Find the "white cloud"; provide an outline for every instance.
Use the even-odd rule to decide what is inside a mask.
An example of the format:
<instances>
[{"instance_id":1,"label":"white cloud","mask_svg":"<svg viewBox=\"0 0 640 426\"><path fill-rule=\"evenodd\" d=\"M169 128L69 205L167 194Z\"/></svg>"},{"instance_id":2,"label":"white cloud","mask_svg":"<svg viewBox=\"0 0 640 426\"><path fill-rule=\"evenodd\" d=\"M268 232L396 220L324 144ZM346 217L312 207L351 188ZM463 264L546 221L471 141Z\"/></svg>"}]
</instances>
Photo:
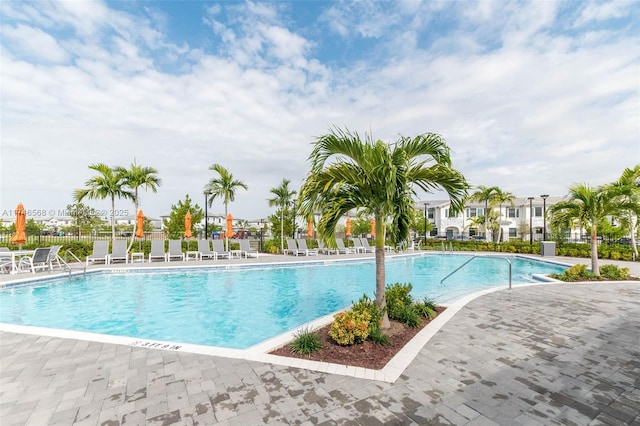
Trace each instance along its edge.
<instances>
[{"instance_id":1,"label":"white cloud","mask_svg":"<svg viewBox=\"0 0 640 426\"><path fill-rule=\"evenodd\" d=\"M22 201L34 208L62 208L70 201L70 194L91 176L88 164L127 165L133 161L157 168L164 182L158 194L143 194L144 211L157 217L188 192L199 205L202 187L212 175L208 166L220 162L251 188L240 192L232 207L235 215L253 218L271 213L266 203L270 190L286 177L297 185L307 173L310 142L336 124L389 141L429 131L442 133L452 148L455 163L474 185L497 185L524 197L527 191L560 195L576 180L598 185L614 178L640 158L637 38L607 32L599 38L583 31L574 36L554 34L553 27L558 24L557 5L496 6L497 1L477 4L478 13L463 10L476 3L402 3L402 10L384 9L389 18L383 33L351 28L363 37L382 38L375 50L394 53L334 66L311 56L313 40L289 28L276 5L251 3L211 7L204 19L222 44L205 52L198 46L177 46L160 31L169 23L154 12L151 19L115 11L98 2L94 11L84 6L46 4L37 12L27 3L6 9L17 24L5 23L3 29L25 27L62 47L68 56L42 65L24 55L2 53L1 208ZM431 21L415 17L435 7L463 22L455 31L433 36L432 44L417 46ZM184 65L173 74L157 65L167 55ZM375 19L381 19L382 9L371 2L352 6L371 13ZM57 36L62 27L77 29L77 35ZM233 20L223 20L222 7L234 9ZM22 174L19 165L27 157L31 172ZM350 4L330 4L329 9L344 11Z\"/></svg>"},{"instance_id":2,"label":"white cloud","mask_svg":"<svg viewBox=\"0 0 640 426\"><path fill-rule=\"evenodd\" d=\"M41 61L48 63L65 63L68 59L68 54L51 35L38 28L34 28L26 25L19 24L16 26L6 25L2 25L2 31L3 37L8 41L7 46L14 54L25 56L38 62Z\"/></svg>"}]
</instances>

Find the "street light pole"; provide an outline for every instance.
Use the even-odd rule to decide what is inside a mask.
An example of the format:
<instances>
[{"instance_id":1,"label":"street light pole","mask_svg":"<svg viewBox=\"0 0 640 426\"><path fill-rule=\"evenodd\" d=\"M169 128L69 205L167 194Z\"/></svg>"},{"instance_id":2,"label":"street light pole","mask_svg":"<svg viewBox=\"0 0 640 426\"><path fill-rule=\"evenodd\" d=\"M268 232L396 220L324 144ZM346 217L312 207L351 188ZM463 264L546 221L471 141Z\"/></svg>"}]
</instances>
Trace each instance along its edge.
<instances>
[{"instance_id":1,"label":"street light pole","mask_svg":"<svg viewBox=\"0 0 640 426\"><path fill-rule=\"evenodd\" d=\"M530 226L529 230L530 238L530 246L532 245L533 239L532 219L533 213L532 206L532 202L534 198L535 197L528 197L529 202L530 206L529 217L530 215Z\"/></svg>"},{"instance_id":2,"label":"street light pole","mask_svg":"<svg viewBox=\"0 0 640 426\"><path fill-rule=\"evenodd\" d=\"M543 241L546 241L547 239L546 217L546 200L549 196L548 194L544 194L540 196L543 200Z\"/></svg>"}]
</instances>

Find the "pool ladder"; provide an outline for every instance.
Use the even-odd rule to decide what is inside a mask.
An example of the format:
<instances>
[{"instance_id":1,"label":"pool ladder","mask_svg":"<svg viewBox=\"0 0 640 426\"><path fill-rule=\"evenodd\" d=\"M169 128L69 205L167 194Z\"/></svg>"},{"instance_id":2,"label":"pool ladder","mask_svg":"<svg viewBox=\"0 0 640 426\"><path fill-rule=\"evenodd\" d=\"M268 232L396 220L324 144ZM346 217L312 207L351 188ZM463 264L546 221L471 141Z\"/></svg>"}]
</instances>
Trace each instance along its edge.
<instances>
[{"instance_id":1,"label":"pool ladder","mask_svg":"<svg viewBox=\"0 0 640 426\"><path fill-rule=\"evenodd\" d=\"M443 282L472 261L478 258L486 258L501 259L506 261L509 265L509 289L512 290L512 265L511 260L505 257L497 256L490 256L474 255L469 259L446 276L440 281L440 284L443 284Z\"/></svg>"},{"instance_id":2,"label":"pool ladder","mask_svg":"<svg viewBox=\"0 0 640 426\"><path fill-rule=\"evenodd\" d=\"M65 256L66 258L66 254L70 254L76 261L82 265L83 272L83 276L86 276L86 265L72 252L68 250L67 249ZM68 272L70 278L73 269L65 260L58 256L58 260L62 262L63 263L65 267L65 271Z\"/></svg>"},{"instance_id":3,"label":"pool ladder","mask_svg":"<svg viewBox=\"0 0 640 426\"><path fill-rule=\"evenodd\" d=\"M453 254L453 251L452 242L449 242L448 252L452 254ZM445 249L445 242L442 242L441 244L442 250L442 254L447 253L447 251Z\"/></svg>"}]
</instances>

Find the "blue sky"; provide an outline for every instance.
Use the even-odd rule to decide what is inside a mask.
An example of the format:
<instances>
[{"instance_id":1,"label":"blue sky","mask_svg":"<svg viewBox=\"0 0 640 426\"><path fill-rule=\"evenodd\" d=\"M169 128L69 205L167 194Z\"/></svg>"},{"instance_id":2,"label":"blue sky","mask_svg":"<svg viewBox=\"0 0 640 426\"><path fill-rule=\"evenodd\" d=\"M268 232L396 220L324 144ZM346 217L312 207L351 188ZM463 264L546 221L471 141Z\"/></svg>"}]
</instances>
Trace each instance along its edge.
<instances>
[{"instance_id":1,"label":"blue sky","mask_svg":"<svg viewBox=\"0 0 640 426\"><path fill-rule=\"evenodd\" d=\"M388 141L432 131L443 135L452 150L453 163L473 185L497 186L523 197L545 193L562 196L575 183L603 184L616 179L624 168L640 163L640 4L636 1L372 1L207 2L199 1L100 2L96 1L1 1L1 24L0 214L22 201L27 209L61 210L92 173L87 167L96 162L127 166L133 162L157 168L164 183L157 194L142 193L142 207L151 217L164 214L187 193L202 206L202 188L213 175L208 166L219 162L250 187L240 192L230 209L235 216L253 219L273 213L267 205L270 190L287 177L297 189L307 172L312 140L336 125ZM418 198L442 198L442 194L418 194ZM212 211L223 212L222 203L215 201ZM132 209L127 201L119 201L117 208ZM90 202L99 209L108 203Z\"/></svg>"}]
</instances>

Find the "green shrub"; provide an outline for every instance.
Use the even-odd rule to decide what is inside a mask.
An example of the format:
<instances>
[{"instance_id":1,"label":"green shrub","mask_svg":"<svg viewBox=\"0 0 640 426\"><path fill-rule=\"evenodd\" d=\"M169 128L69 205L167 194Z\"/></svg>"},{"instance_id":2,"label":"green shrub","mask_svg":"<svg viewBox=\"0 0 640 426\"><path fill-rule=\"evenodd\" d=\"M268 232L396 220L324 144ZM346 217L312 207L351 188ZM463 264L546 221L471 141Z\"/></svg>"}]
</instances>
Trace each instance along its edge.
<instances>
[{"instance_id":1,"label":"green shrub","mask_svg":"<svg viewBox=\"0 0 640 426\"><path fill-rule=\"evenodd\" d=\"M376 329L371 330L369 337L374 343L379 344L385 346L390 344L391 343L389 337L385 334L382 331L379 327L374 328Z\"/></svg>"},{"instance_id":2,"label":"green shrub","mask_svg":"<svg viewBox=\"0 0 640 426\"><path fill-rule=\"evenodd\" d=\"M268 240L263 242L263 251L266 253L274 254L278 253L280 249L280 245L279 240Z\"/></svg>"},{"instance_id":3,"label":"green shrub","mask_svg":"<svg viewBox=\"0 0 640 426\"><path fill-rule=\"evenodd\" d=\"M397 320L410 327L414 328L419 326L421 322L420 320L420 316L415 306L416 305L403 305L397 312L398 316Z\"/></svg>"},{"instance_id":4,"label":"green shrub","mask_svg":"<svg viewBox=\"0 0 640 426\"><path fill-rule=\"evenodd\" d=\"M309 354L318 350L322 348L322 343L319 336L317 331L304 328L299 331L294 335L294 339L289 345L290 350L295 353L304 354Z\"/></svg>"},{"instance_id":5,"label":"green shrub","mask_svg":"<svg viewBox=\"0 0 640 426\"><path fill-rule=\"evenodd\" d=\"M431 319L435 318L437 315L437 306L434 301L425 296L424 301L415 303L414 306L418 314L423 317Z\"/></svg>"},{"instance_id":6,"label":"green shrub","mask_svg":"<svg viewBox=\"0 0 640 426\"><path fill-rule=\"evenodd\" d=\"M350 311L335 314L334 319L335 319L330 328L329 335L337 344L345 346L364 341L369 335L370 314L366 311L358 312Z\"/></svg>"},{"instance_id":7,"label":"green shrub","mask_svg":"<svg viewBox=\"0 0 640 426\"><path fill-rule=\"evenodd\" d=\"M562 273L556 274L550 274L551 277L560 280L569 282L573 281L577 281L597 279L597 276L587 269L587 265L582 264L578 264L569 268Z\"/></svg>"},{"instance_id":8,"label":"green shrub","mask_svg":"<svg viewBox=\"0 0 640 426\"><path fill-rule=\"evenodd\" d=\"M375 300L370 299L365 293L356 304L354 303L351 310L358 313L366 312L369 314L370 318L369 330L370 334L375 330L379 330L383 317L384 311L380 309Z\"/></svg>"},{"instance_id":9,"label":"green shrub","mask_svg":"<svg viewBox=\"0 0 640 426\"><path fill-rule=\"evenodd\" d=\"M605 279L612 280L624 280L629 279L629 268L621 268L616 265L608 265L602 265L600 268L600 272L601 276Z\"/></svg>"},{"instance_id":10,"label":"green shrub","mask_svg":"<svg viewBox=\"0 0 640 426\"><path fill-rule=\"evenodd\" d=\"M386 286L386 306L388 315L390 319L400 320L400 313L405 306L410 306L413 304L413 300L409 294L412 289L412 285L408 284L394 283L396 284Z\"/></svg>"}]
</instances>

